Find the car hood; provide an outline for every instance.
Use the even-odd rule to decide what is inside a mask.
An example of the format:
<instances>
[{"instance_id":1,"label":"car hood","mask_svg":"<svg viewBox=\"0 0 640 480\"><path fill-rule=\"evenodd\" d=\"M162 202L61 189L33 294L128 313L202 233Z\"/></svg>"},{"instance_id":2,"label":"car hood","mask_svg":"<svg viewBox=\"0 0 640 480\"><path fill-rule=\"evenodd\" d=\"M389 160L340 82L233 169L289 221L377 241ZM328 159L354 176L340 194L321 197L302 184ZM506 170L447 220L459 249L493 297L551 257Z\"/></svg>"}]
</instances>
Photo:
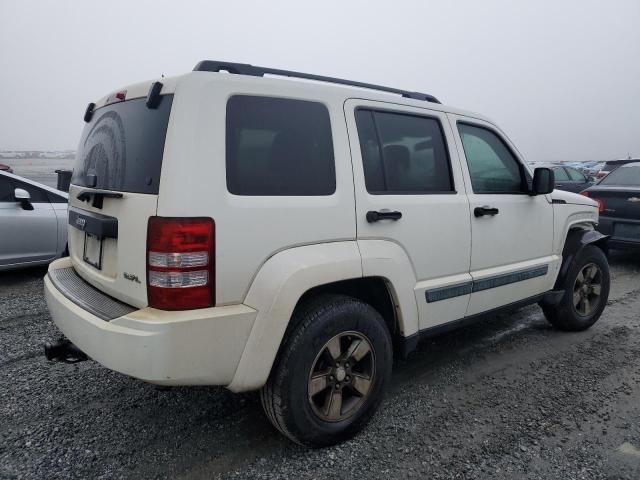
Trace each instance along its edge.
<instances>
[{"instance_id":1,"label":"car hood","mask_svg":"<svg viewBox=\"0 0 640 480\"><path fill-rule=\"evenodd\" d=\"M551 199L555 202L571 204L597 207L597 202L585 196L578 194L566 191L555 189L551 194Z\"/></svg>"}]
</instances>

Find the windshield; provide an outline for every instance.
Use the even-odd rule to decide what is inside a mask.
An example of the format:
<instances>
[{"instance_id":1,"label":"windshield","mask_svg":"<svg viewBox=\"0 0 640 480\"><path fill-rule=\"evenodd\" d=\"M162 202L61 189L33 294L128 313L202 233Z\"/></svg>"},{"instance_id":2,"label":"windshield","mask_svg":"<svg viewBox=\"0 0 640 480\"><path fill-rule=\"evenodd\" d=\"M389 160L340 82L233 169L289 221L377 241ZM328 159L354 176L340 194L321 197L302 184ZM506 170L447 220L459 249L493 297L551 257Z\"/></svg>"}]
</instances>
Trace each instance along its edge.
<instances>
[{"instance_id":1,"label":"windshield","mask_svg":"<svg viewBox=\"0 0 640 480\"><path fill-rule=\"evenodd\" d=\"M600 185L634 186L636 187L640 187L640 163L634 163L621 166L605 177L601 180Z\"/></svg>"},{"instance_id":2,"label":"windshield","mask_svg":"<svg viewBox=\"0 0 640 480\"><path fill-rule=\"evenodd\" d=\"M95 188L139 193L158 194L164 145L173 95L163 95L157 109L147 108L145 97L112 104L99 108L94 112L91 120L84 128L76 156L76 162L72 179L72 183L79 186L94 187L87 182L87 174L97 175Z\"/></svg>"}]
</instances>

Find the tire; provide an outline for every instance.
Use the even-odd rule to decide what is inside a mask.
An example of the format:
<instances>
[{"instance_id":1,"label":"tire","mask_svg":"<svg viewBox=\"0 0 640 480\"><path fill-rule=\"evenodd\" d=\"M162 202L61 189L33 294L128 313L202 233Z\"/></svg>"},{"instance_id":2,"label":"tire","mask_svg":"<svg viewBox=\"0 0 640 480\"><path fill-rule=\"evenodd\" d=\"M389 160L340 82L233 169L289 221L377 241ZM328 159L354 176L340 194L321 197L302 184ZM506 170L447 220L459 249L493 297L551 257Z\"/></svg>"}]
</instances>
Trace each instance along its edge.
<instances>
[{"instance_id":1,"label":"tire","mask_svg":"<svg viewBox=\"0 0 640 480\"><path fill-rule=\"evenodd\" d=\"M592 326L600 317L607 303L610 286L610 274L608 262L605 255L601 249L592 245L587 245L576 257L570 269L563 285L558 288L564 289L565 293L558 304L550 306L543 306L543 311L548 321L557 328L566 331L583 331ZM601 293L595 295L596 290Z\"/></svg>"},{"instance_id":2,"label":"tire","mask_svg":"<svg viewBox=\"0 0 640 480\"><path fill-rule=\"evenodd\" d=\"M373 307L356 299L340 295L321 295L297 308L293 316L291 330L286 336L267 383L261 391L262 405L269 420L283 434L298 444L311 447L329 446L350 438L362 429L380 406L386 385L391 375L392 361L392 339L382 317Z\"/></svg>"}]
</instances>

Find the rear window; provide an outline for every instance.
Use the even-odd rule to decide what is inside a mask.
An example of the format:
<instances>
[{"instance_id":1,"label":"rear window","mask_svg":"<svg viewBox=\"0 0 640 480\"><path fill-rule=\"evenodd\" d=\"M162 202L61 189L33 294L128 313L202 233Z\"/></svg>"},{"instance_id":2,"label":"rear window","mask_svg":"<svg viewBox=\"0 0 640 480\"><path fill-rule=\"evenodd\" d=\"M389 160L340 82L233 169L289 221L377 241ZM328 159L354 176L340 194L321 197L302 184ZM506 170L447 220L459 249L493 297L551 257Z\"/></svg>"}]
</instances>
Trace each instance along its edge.
<instances>
[{"instance_id":1,"label":"rear window","mask_svg":"<svg viewBox=\"0 0 640 480\"><path fill-rule=\"evenodd\" d=\"M631 186L640 187L640 163L633 163L635 164L624 165L616 169L599 182L600 185Z\"/></svg>"},{"instance_id":2,"label":"rear window","mask_svg":"<svg viewBox=\"0 0 640 480\"><path fill-rule=\"evenodd\" d=\"M81 186L92 186L87 183L87 174L93 174L97 176L95 188L128 192L151 194L158 194L163 152L173 95L163 95L157 109L151 109L146 106L146 98L140 98L112 104L95 110L91 120L84 128L77 154L72 180L73 184Z\"/></svg>"},{"instance_id":3,"label":"rear window","mask_svg":"<svg viewBox=\"0 0 640 480\"><path fill-rule=\"evenodd\" d=\"M226 158L226 176L228 192L236 195L293 196L313 196L334 194L336 188L334 155L329 114L325 105L310 101L241 95L230 97L227 106Z\"/></svg>"}]
</instances>

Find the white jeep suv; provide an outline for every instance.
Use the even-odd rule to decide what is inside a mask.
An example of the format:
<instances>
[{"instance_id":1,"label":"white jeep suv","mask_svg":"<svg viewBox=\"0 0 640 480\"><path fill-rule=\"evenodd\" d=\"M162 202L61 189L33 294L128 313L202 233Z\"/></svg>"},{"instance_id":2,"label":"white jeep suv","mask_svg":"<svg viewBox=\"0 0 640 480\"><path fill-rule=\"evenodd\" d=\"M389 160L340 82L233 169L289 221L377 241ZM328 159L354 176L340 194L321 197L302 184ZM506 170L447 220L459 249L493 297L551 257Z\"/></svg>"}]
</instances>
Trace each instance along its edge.
<instances>
[{"instance_id":1,"label":"white jeep suv","mask_svg":"<svg viewBox=\"0 0 640 480\"><path fill-rule=\"evenodd\" d=\"M203 61L190 74L127 86L88 106L69 196L69 257L52 262L44 283L51 316L68 340L47 347L48 358L68 359L85 355L115 371L160 385L222 385L234 392L260 390L264 408L271 422L290 439L310 447L336 443L361 429L379 406L391 372L393 355L407 355L422 339L499 311L537 302L550 322L561 330L584 330L593 324L603 312L610 289L605 237L593 230L598 221L597 203L587 197L553 190L553 172L541 167L532 173L506 135L487 118L444 106L430 95L331 78L225 62Z\"/></svg>"}]
</instances>

